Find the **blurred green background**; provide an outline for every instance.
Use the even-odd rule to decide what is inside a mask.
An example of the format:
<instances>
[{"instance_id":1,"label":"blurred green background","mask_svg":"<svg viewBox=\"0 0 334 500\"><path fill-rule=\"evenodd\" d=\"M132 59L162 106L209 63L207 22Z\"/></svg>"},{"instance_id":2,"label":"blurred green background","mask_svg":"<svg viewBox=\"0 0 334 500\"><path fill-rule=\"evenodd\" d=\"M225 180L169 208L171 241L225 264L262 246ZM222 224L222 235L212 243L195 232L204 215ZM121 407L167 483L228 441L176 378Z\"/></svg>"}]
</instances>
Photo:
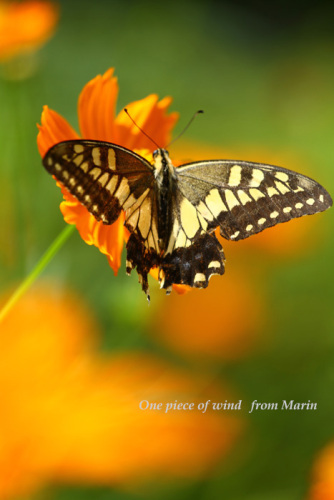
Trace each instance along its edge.
<instances>
[{"instance_id":1,"label":"blurred green background","mask_svg":"<svg viewBox=\"0 0 334 500\"><path fill-rule=\"evenodd\" d=\"M190 141L209 152L211 146L243 158L277 163L312 176L334 193L333 149L334 107L334 36L332 26L333 10L331 2L299 2L223 1L191 2L107 1L61 1L61 18L56 34L40 52L39 68L29 79L18 81L0 80L1 198L0 271L2 291L25 277L48 246L65 226L58 207L62 195L42 167L36 144L36 126L44 103L58 111L77 129L77 98L85 82L114 66L120 83L118 111L128 103L154 93L173 96L172 110L181 112L175 132L179 131L197 109L204 109L177 147L182 151L182 141ZM334 264L333 211L315 218L314 225L302 244L312 249L290 259L249 253L241 272L251 275L256 289L262 289L266 302L266 320L262 329L263 342L249 355L240 360L187 359L154 336L159 327L153 320L158 310L164 308L165 297L152 282L152 306L148 308L134 272L130 278L125 276L124 263L116 279L99 250L84 244L76 232L44 272L62 286L79 291L102 324L104 349L143 348L182 364L219 373L222 380L227 380L246 403L254 400L275 402L283 399L318 402L317 412L260 412L242 415L248 420L248 427L233 453L231 463L223 464L210 479L155 488L144 497L155 499L259 499L292 500L304 498L309 487L309 476L315 453L333 438L334 336L333 292ZM135 499L139 493L127 493L99 487L57 486L48 492L54 500L74 500ZM235 246L228 245L227 274L231 269L230 258ZM318 219L322 227L320 242L316 243ZM216 309L224 325L224 310ZM246 158L250 151L258 158Z\"/></svg>"}]
</instances>

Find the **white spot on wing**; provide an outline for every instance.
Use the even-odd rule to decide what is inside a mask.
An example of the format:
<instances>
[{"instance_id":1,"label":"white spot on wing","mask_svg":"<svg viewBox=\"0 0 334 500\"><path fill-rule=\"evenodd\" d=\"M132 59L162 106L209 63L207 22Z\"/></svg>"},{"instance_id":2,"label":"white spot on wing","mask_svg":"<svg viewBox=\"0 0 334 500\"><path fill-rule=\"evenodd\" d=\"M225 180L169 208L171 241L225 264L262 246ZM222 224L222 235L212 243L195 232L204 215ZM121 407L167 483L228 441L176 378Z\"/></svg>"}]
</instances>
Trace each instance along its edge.
<instances>
[{"instance_id":1,"label":"white spot on wing","mask_svg":"<svg viewBox=\"0 0 334 500\"><path fill-rule=\"evenodd\" d=\"M85 162L81 164L80 167L83 172L87 173L89 168L89 166L87 162Z\"/></svg>"},{"instance_id":2,"label":"white spot on wing","mask_svg":"<svg viewBox=\"0 0 334 500\"><path fill-rule=\"evenodd\" d=\"M76 156L73 161L74 161L74 162L77 166L81 166L79 165L83 162L84 156L85 155L81 154L77 156Z\"/></svg>"},{"instance_id":3,"label":"white spot on wing","mask_svg":"<svg viewBox=\"0 0 334 500\"><path fill-rule=\"evenodd\" d=\"M97 168L93 168L89 173L91 177L95 180L101 175L101 169Z\"/></svg>"},{"instance_id":4,"label":"white spot on wing","mask_svg":"<svg viewBox=\"0 0 334 500\"><path fill-rule=\"evenodd\" d=\"M205 275L202 273L197 273L195 276L194 281L195 283L200 282L205 282L206 280Z\"/></svg>"},{"instance_id":5,"label":"white spot on wing","mask_svg":"<svg viewBox=\"0 0 334 500\"><path fill-rule=\"evenodd\" d=\"M265 197L265 196L260 190L256 189L250 189L249 191L250 195L254 198L255 201L257 201L261 198Z\"/></svg>"},{"instance_id":6,"label":"white spot on wing","mask_svg":"<svg viewBox=\"0 0 334 500\"><path fill-rule=\"evenodd\" d=\"M111 147L108 151L108 165L111 170L115 170L116 168L116 164L115 153L113 149Z\"/></svg>"},{"instance_id":7,"label":"white spot on wing","mask_svg":"<svg viewBox=\"0 0 334 500\"><path fill-rule=\"evenodd\" d=\"M283 182L287 182L289 179L289 175L284 172L276 172L275 175L276 178Z\"/></svg>"},{"instance_id":8,"label":"white spot on wing","mask_svg":"<svg viewBox=\"0 0 334 500\"><path fill-rule=\"evenodd\" d=\"M115 191L116 186L118 182L118 176L113 176L108 183L105 188L113 195Z\"/></svg>"},{"instance_id":9,"label":"white spot on wing","mask_svg":"<svg viewBox=\"0 0 334 500\"><path fill-rule=\"evenodd\" d=\"M232 210L235 206L239 206L240 205L239 202L232 191L227 189L225 192L226 201L230 210Z\"/></svg>"},{"instance_id":10,"label":"white spot on wing","mask_svg":"<svg viewBox=\"0 0 334 500\"><path fill-rule=\"evenodd\" d=\"M252 199L247 195L245 191L239 189L237 193L242 204L245 205L247 203L252 201Z\"/></svg>"},{"instance_id":11,"label":"white spot on wing","mask_svg":"<svg viewBox=\"0 0 334 500\"><path fill-rule=\"evenodd\" d=\"M92 150L92 155L93 161L96 166L101 166L100 148L98 147L94 147Z\"/></svg>"},{"instance_id":12,"label":"white spot on wing","mask_svg":"<svg viewBox=\"0 0 334 500\"><path fill-rule=\"evenodd\" d=\"M252 174L252 178L249 183L249 187L259 187L264 178L264 174L262 170L257 169L253 169Z\"/></svg>"},{"instance_id":13,"label":"white spot on wing","mask_svg":"<svg viewBox=\"0 0 334 500\"><path fill-rule=\"evenodd\" d=\"M118 199L121 205L124 203L124 202L128 197L130 193L130 190L128 182L126 179L122 179L122 180L116 192L115 191L115 195Z\"/></svg>"},{"instance_id":14,"label":"white spot on wing","mask_svg":"<svg viewBox=\"0 0 334 500\"><path fill-rule=\"evenodd\" d=\"M290 190L290 189L281 182L277 181L276 180L275 184L280 193L284 195L285 194L291 191Z\"/></svg>"},{"instance_id":15,"label":"white spot on wing","mask_svg":"<svg viewBox=\"0 0 334 500\"><path fill-rule=\"evenodd\" d=\"M103 187L106 185L109 179L110 175L106 173L105 173L98 179L98 183Z\"/></svg>"},{"instance_id":16,"label":"white spot on wing","mask_svg":"<svg viewBox=\"0 0 334 500\"><path fill-rule=\"evenodd\" d=\"M231 166L229 178L228 182L229 186L237 186L240 184L241 180L241 174L242 170L241 166L237 165Z\"/></svg>"},{"instance_id":17,"label":"white spot on wing","mask_svg":"<svg viewBox=\"0 0 334 500\"><path fill-rule=\"evenodd\" d=\"M261 225L262 225L266 222L266 218L262 218L258 220L258 224Z\"/></svg>"},{"instance_id":18,"label":"white spot on wing","mask_svg":"<svg viewBox=\"0 0 334 500\"><path fill-rule=\"evenodd\" d=\"M311 206L315 203L315 200L312 198L308 198L310 199L306 200L306 203Z\"/></svg>"},{"instance_id":19,"label":"white spot on wing","mask_svg":"<svg viewBox=\"0 0 334 500\"><path fill-rule=\"evenodd\" d=\"M274 211L270 214L270 218L274 219L278 217L279 216L279 212L275 211Z\"/></svg>"},{"instance_id":20,"label":"white spot on wing","mask_svg":"<svg viewBox=\"0 0 334 500\"><path fill-rule=\"evenodd\" d=\"M219 261L211 261L209 265L208 264L208 268L217 268L221 267L221 265Z\"/></svg>"},{"instance_id":21,"label":"white spot on wing","mask_svg":"<svg viewBox=\"0 0 334 500\"><path fill-rule=\"evenodd\" d=\"M240 233L240 231L236 231L235 233L230 236L230 239L234 239L238 237Z\"/></svg>"},{"instance_id":22,"label":"white spot on wing","mask_svg":"<svg viewBox=\"0 0 334 500\"><path fill-rule=\"evenodd\" d=\"M74 152L80 154L78 153L82 153L84 150L84 146L80 144L75 144L74 147Z\"/></svg>"},{"instance_id":23,"label":"white spot on wing","mask_svg":"<svg viewBox=\"0 0 334 500\"><path fill-rule=\"evenodd\" d=\"M279 192L273 187L268 187L267 190L269 196L272 197L274 195L279 195Z\"/></svg>"},{"instance_id":24,"label":"white spot on wing","mask_svg":"<svg viewBox=\"0 0 334 500\"><path fill-rule=\"evenodd\" d=\"M220 196L218 189L212 189L208 195L205 200L207 206L214 216L215 217L219 216L219 214L223 211L227 211L227 209Z\"/></svg>"}]
</instances>

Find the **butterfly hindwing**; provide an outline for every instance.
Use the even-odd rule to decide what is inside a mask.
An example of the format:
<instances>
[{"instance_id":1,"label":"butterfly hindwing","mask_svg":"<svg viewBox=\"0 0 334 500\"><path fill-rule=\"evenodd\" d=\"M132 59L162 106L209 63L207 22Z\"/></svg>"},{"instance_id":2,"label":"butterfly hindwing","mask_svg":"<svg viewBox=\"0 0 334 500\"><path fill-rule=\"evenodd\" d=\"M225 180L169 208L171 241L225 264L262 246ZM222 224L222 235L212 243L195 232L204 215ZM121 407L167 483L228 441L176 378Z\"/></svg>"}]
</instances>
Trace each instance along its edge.
<instances>
[{"instance_id":1,"label":"butterfly hindwing","mask_svg":"<svg viewBox=\"0 0 334 500\"><path fill-rule=\"evenodd\" d=\"M225 259L223 249L213 233L207 232L208 224L206 220L202 217L188 198L184 195L180 189L173 190L171 203L172 209L172 224L170 228L168 243L165 250L164 257L161 262L159 275L161 287L169 290L172 284L184 284L192 287L203 288L207 287L210 277L215 274L223 275L225 268Z\"/></svg>"},{"instance_id":2,"label":"butterfly hindwing","mask_svg":"<svg viewBox=\"0 0 334 500\"><path fill-rule=\"evenodd\" d=\"M322 186L310 178L283 168L268 165L241 161L213 160L187 164L176 169L178 176L178 186L182 193L194 206L198 214L207 221L207 231L212 231L215 227L220 226L221 235L227 239L238 240L246 238L267 228L295 218L320 212L330 207L332 203L331 197Z\"/></svg>"},{"instance_id":3,"label":"butterfly hindwing","mask_svg":"<svg viewBox=\"0 0 334 500\"><path fill-rule=\"evenodd\" d=\"M150 190L153 180L152 166L143 158L129 150L113 144L87 140L75 140L58 143L49 150L43 160L44 167L59 181L65 186L68 191L80 201L97 220L101 220L106 224L111 224L119 217L121 210L126 210L135 204L143 195L146 191Z\"/></svg>"}]
</instances>

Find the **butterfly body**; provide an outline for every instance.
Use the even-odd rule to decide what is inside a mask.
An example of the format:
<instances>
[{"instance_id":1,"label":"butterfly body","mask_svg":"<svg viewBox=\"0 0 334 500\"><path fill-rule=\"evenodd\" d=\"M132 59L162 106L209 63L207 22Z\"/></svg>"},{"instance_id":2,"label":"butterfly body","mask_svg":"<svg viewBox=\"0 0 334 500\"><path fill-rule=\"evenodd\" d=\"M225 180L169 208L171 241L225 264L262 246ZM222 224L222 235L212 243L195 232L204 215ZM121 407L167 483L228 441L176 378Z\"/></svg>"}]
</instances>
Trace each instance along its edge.
<instances>
[{"instance_id":1,"label":"butterfly body","mask_svg":"<svg viewBox=\"0 0 334 500\"><path fill-rule=\"evenodd\" d=\"M176 177L175 168L172 163L166 150L162 149L158 149L153 152L153 165L155 181L155 190L157 202L158 226L159 246L162 253L167 247L172 224L173 204L173 199L175 195L175 187Z\"/></svg>"},{"instance_id":2,"label":"butterfly body","mask_svg":"<svg viewBox=\"0 0 334 500\"><path fill-rule=\"evenodd\" d=\"M212 274L224 274L225 260L222 246L213 232L219 226L221 236L234 241L246 238L274 225L299 217L323 211L332 206L332 198L322 186L310 178L287 169L270 165L234 160L212 160L196 162L174 167L166 150L158 148L153 154L153 163L130 150L111 143L89 140L77 140L58 143L49 150L43 160L44 167L61 182L87 209L97 220L109 225L116 221L123 209L125 216L125 225L131 234L127 243L126 272L136 269L144 291L148 294L147 274L154 267L158 267L160 285L169 293L173 284L182 284L205 289Z\"/></svg>"}]
</instances>

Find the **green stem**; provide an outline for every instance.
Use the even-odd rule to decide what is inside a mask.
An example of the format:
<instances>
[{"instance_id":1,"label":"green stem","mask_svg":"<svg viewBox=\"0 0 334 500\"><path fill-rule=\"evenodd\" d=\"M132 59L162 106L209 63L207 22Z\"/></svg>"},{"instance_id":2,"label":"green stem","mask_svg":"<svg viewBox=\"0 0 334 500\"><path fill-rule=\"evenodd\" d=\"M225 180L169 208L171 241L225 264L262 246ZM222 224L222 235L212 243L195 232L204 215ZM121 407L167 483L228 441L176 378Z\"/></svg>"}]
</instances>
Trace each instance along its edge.
<instances>
[{"instance_id":1,"label":"green stem","mask_svg":"<svg viewBox=\"0 0 334 500\"><path fill-rule=\"evenodd\" d=\"M27 277L23 281L13 293L0 311L0 323L8 313L25 292L28 290L54 256L67 240L72 233L73 233L75 229L75 225L67 225L50 246L47 250L42 256L36 265Z\"/></svg>"}]
</instances>

